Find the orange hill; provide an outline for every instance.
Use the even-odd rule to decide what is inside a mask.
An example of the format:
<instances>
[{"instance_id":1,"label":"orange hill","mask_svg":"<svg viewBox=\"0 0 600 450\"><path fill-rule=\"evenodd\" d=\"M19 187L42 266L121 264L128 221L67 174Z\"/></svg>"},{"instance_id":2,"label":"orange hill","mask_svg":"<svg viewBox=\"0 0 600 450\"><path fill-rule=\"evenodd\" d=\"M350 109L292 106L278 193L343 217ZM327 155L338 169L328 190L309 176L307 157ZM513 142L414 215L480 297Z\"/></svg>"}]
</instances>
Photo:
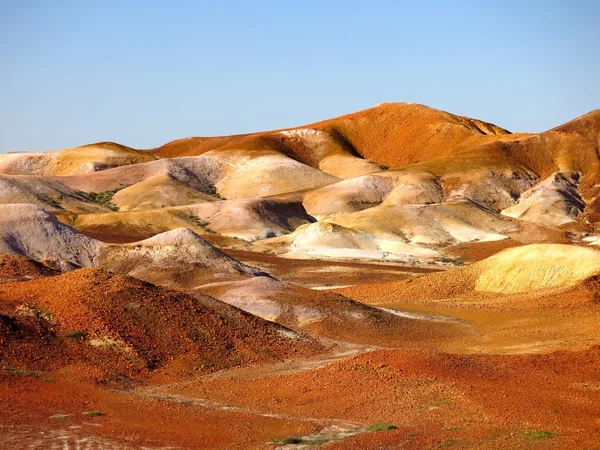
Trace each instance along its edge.
<instances>
[{"instance_id":1,"label":"orange hill","mask_svg":"<svg viewBox=\"0 0 600 450\"><path fill-rule=\"evenodd\" d=\"M388 166L393 169L413 170L431 173L436 176L460 176L467 172L486 172L490 177L499 172L519 179L530 177L543 179L555 172L581 172L580 192L585 201L591 205L587 212L595 220L595 211L600 208L599 189L595 184L600 175L600 110L593 111L560 126L539 134L513 134L495 125L478 120L455 115L418 104L402 103L385 103L369 109L301 127L242 135L208 138L187 138L168 143L150 152L159 157L171 157L202 154L210 151L243 150L256 152L275 151L322 170L328 171L324 161L333 156L344 156L344 160L336 159L336 164L343 164L362 159L376 163L371 166L361 166L362 173L378 171L377 165Z\"/></svg>"},{"instance_id":2,"label":"orange hill","mask_svg":"<svg viewBox=\"0 0 600 450\"><path fill-rule=\"evenodd\" d=\"M30 370L51 370L85 361L106 377L115 371L141 377L150 370L157 370L210 371L260 360L286 357L292 354L309 354L321 348L313 340L273 323L264 320L206 296L191 297L185 294L152 285L124 275L116 275L94 269L81 269L66 274L23 282L9 282L0 284L0 362L4 369L14 367Z\"/></svg>"}]
</instances>

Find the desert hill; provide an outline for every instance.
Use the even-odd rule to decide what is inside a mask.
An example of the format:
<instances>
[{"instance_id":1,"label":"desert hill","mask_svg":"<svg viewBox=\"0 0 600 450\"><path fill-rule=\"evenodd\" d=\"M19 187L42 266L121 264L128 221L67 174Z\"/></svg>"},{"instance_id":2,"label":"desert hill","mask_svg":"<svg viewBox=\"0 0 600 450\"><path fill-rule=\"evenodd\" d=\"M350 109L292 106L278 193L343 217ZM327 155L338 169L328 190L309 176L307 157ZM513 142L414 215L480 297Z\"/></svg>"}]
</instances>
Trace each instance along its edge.
<instances>
[{"instance_id":1,"label":"desert hill","mask_svg":"<svg viewBox=\"0 0 600 450\"><path fill-rule=\"evenodd\" d=\"M334 119L296 128L238 136L214 138L191 138L170 143L153 151L158 156L165 157L245 150L282 153L326 172L327 158L339 158L332 165L338 173L333 174L345 178L339 166L356 164L347 161L355 159L399 169L428 173L442 179L446 191L450 194L456 187L449 185L462 181L467 184L481 178L500 178L502 183L513 183L522 180L535 184L535 180L547 178L554 172L580 172L584 196L598 174L599 161L596 152L599 136L600 111L595 111L541 134L512 134L497 126L474 119L458 116L421 105L401 103L389 103ZM337 142L315 144L315 135L336 136ZM352 177L380 171L371 165L372 170L352 172ZM518 195L527 188L522 184L509 194ZM293 140L280 138L282 134L295 136ZM194 139L198 139L198 146L193 145Z\"/></svg>"},{"instance_id":2,"label":"desert hill","mask_svg":"<svg viewBox=\"0 0 600 450\"><path fill-rule=\"evenodd\" d=\"M595 224L598 216L600 110L591 112L561 126L539 134L513 134L493 124L410 103L385 103L370 109L300 127L234 136L180 139L146 152L108 143L37 154L9 154L0 156L0 204L32 203L55 213L60 220L84 233L113 242L132 242L183 227L227 245L239 245L241 239L254 249L295 257L346 258L441 261L450 258L444 251L445 246L504 240L515 241L515 245L545 242L548 228L575 242L592 242L598 234Z\"/></svg>"},{"instance_id":3,"label":"desert hill","mask_svg":"<svg viewBox=\"0 0 600 450\"><path fill-rule=\"evenodd\" d=\"M250 280L216 283L202 286L197 290L265 319L281 324L293 330L340 341L356 343L398 347L414 345L415 341L424 346L430 340L444 339L450 341L468 332L467 326L457 321L440 321L433 330L428 321L437 319L424 316L418 319L399 315L354 301L340 295L327 292L308 289L265 277L258 277Z\"/></svg>"},{"instance_id":4,"label":"desert hill","mask_svg":"<svg viewBox=\"0 0 600 450\"><path fill-rule=\"evenodd\" d=\"M192 231L184 228L176 229L162 233L142 241L126 244L108 244L88 237L61 222L38 206L27 204L0 205L0 254L25 257L49 267L63 271L93 267L115 272L129 274L148 281L186 288L190 288L215 280L228 280L264 275L258 270L247 266L235 260L204 240Z\"/></svg>"},{"instance_id":5,"label":"desert hill","mask_svg":"<svg viewBox=\"0 0 600 450\"><path fill-rule=\"evenodd\" d=\"M451 155L454 151L472 147L485 141L486 136L507 135L511 133L497 126L474 119L458 116L422 105L407 103L384 103L373 108L300 127L253 134L213 138L190 138L172 142L153 150L157 156L166 157L198 155L209 151L237 149L260 150L272 149L292 156L298 160L317 168L328 157L345 154L396 167L412 164L423 161L422 148L429 148L431 159ZM321 135L325 143L320 142L314 137Z\"/></svg>"},{"instance_id":6,"label":"desert hill","mask_svg":"<svg viewBox=\"0 0 600 450\"><path fill-rule=\"evenodd\" d=\"M124 275L112 274L94 269L81 269L66 274L23 282L0 283L0 353L4 366L27 367L31 370L48 370L62 366L86 362L102 372L105 377L119 372L141 377L148 370L164 369L171 366L184 370L213 371L227 366L286 356L298 352L309 354L320 347L308 338L205 296L192 297L149 284Z\"/></svg>"},{"instance_id":7,"label":"desert hill","mask_svg":"<svg viewBox=\"0 0 600 450\"><path fill-rule=\"evenodd\" d=\"M0 155L0 173L19 175L55 175L64 176L69 175L84 174L119 166L146 162L155 159L148 153L130 148L113 142L102 142L78 147L39 153L15 152Z\"/></svg>"},{"instance_id":8,"label":"desert hill","mask_svg":"<svg viewBox=\"0 0 600 450\"><path fill-rule=\"evenodd\" d=\"M557 306L568 306L573 302L596 303L600 292L596 281L600 272L600 251L592 248L561 244L536 244L509 248L467 267L438 273L424 275L392 283L356 286L340 289L338 292L351 298L369 303L388 303L425 300L448 304L464 302L485 305L492 305L502 302L500 294L505 295L508 301L515 299L516 307L527 307L529 302L536 305L541 303Z\"/></svg>"}]
</instances>

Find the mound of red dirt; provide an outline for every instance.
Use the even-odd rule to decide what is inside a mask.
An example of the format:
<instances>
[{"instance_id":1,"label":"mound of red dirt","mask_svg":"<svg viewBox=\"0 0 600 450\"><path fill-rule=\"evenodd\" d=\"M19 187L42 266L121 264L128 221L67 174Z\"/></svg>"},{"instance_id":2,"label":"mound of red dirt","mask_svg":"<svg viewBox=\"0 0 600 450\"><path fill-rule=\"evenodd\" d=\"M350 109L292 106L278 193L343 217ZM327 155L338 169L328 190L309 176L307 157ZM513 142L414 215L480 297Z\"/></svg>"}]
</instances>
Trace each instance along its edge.
<instances>
[{"instance_id":1,"label":"mound of red dirt","mask_svg":"<svg viewBox=\"0 0 600 450\"><path fill-rule=\"evenodd\" d=\"M24 257L9 255L0 255L0 281L3 279L8 279L30 277L37 277L58 274L55 270L49 268L37 262Z\"/></svg>"},{"instance_id":2,"label":"mound of red dirt","mask_svg":"<svg viewBox=\"0 0 600 450\"><path fill-rule=\"evenodd\" d=\"M141 376L155 369L186 371L210 371L261 360L281 359L291 354L311 354L320 348L312 340L208 297L196 298L162 288L122 275L115 275L92 269L83 269L54 277L48 277L25 282L10 282L0 285L0 342L0 358L5 366L22 367L33 370L49 370L83 361L92 364L104 372L117 371L131 375Z\"/></svg>"}]
</instances>

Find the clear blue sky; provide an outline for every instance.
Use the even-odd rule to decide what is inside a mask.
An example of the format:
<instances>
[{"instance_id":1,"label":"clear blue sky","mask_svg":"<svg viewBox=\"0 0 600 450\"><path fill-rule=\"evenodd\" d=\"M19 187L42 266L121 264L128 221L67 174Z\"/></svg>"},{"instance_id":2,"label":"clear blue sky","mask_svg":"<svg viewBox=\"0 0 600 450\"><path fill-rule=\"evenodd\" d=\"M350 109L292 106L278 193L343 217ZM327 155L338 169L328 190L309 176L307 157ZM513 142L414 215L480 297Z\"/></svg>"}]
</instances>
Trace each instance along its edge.
<instances>
[{"instance_id":1,"label":"clear blue sky","mask_svg":"<svg viewBox=\"0 0 600 450\"><path fill-rule=\"evenodd\" d=\"M600 106L600 1L376 1L170 1L80 0L16 1L0 0L0 152L16 150L42 150L110 140L139 148L150 148L180 137L231 134L300 125L370 107L383 101L411 101L490 121L514 131L544 131Z\"/></svg>"}]
</instances>

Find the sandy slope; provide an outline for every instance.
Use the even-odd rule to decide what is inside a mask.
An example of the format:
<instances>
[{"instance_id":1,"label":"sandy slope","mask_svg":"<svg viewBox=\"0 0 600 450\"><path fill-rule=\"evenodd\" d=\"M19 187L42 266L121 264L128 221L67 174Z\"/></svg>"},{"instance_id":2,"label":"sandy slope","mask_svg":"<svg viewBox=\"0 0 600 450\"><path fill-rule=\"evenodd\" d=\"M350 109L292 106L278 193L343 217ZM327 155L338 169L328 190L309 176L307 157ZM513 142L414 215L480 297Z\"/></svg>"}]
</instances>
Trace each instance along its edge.
<instances>
[{"instance_id":1,"label":"sandy slope","mask_svg":"<svg viewBox=\"0 0 600 450\"><path fill-rule=\"evenodd\" d=\"M48 370L76 364L91 364L93 372L80 374L78 378L99 377L114 377L119 373L137 377L147 377L151 371L159 369L169 371L171 366L180 370L212 371L223 367L286 355L292 352L311 353L320 348L310 339L205 296L190 297L184 294L157 287L123 275L111 274L94 269L81 269L63 275L22 282L0 284L0 351L4 366L27 367L31 370ZM260 349L269 350L259 354Z\"/></svg>"},{"instance_id":2,"label":"sandy slope","mask_svg":"<svg viewBox=\"0 0 600 450\"><path fill-rule=\"evenodd\" d=\"M8 175L0 174L0 204L11 204L28 203L38 205L49 211L68 211L79 213L106 212L108 208L92 202L82 193L78 191L67 187L58 180L51 180L37 177L16 175Z\"/></svg>"},{"instance_id":3,"label":"sandy slope","mask_svg":"<svg viewBox=\"0 0 600 450\"><path fill-rule=\"evenodd\" d=\"M191 229L199 234L228 236L250 241L289 233L297 227L314 220L306 212L300 203L277 200L270 200L257 198L196 203L191 205L144 210L137 210L114 213L63 215L59 216L60 220L83 232L101 235L131 237L130 241L144 239L169 230L184 227Z\"/></svg>"},{"instance_id":4,"label":"sandy slope","mask_svg":"<svg viewBox=\"0 0 600 450\"><path fill-rule=\"evenodd\" d=\"M193 138L173 142L154 150L160 157L169 156L200 154L210 150L236 148L273 149L293 155L301 161L316 167L327 157L338 154L353 155L384 164L405 165L417 162L423 157L422 147L431 147L435 157L444 156L454 151L451 144L470 139L475 143L485 142L486 135L507 134L501 128L477 120L457 116L421 105L405 103L388 103L363 111L301 127L278 131L237 136L214 138ZM313 143L318 140L319 146Z\"/></svg>"},{"instance_id":5,"label":"sandy slope","mask_svg":"<svg viewBox=\"0 0 600 450\"><path fill-rule=\"evenodd\" d=\"M146 152L140 151L111 142L103 142L79 147L40 153L9 153L0 155L0 173L27 175L56 175L63 176L89 173L114 167L146 162L156 158Z\"/></svg>"},{"instance_id":6,"label":"sandy slope","mask_svg":"<svg viewBox=\"0 0 600 450\"><path fill-rule=\"evenodd\" d=\"M418 277L393 283L357 286L341 289L337 292L368 303L389 303L422 300L438 301L449 305L471 304L504 306L508 303L516 307L536 306L541 304L569 306L572 302L579 303L595 303L595 296L584 292L594 285L594 277L600 273L600 252L591 248L560 244L531 244L507 249L468 267ZM513 296L502 297L495 294L513 294Z\"/></svg>"},{"instance_id":7,"label":"sandy slope","mask_svg":"<svg viewBox=\"0 0 600 450\"><path fill-rule=\"evenodd\" d=\"M123 189L114 194L111 202L117 207L119 211L125 211L146 210L216 201L218 197L197 190L192 188L187 184L177 179L171 175L165 174L145 179L145 180Z\"/></svg>"},{"instance_id":8,"label":"sandy slope","mask_svg":"<svg viewBox=\"0 0 600 450\"><path fill-rule=\"evenodd\" d=\"M379 233L372 233L358 230L327 222L320 222L299 227L291 234L281 237L258 242L254 246L257 250L261 250L284 254L291 257L361 258L408 262L417 260L424 261L429 261L439 256L438 252L423 246L410 244L399 236L392 236L388 239L380 237Z\"/></svg>"},{"instance_id":9,"label":"sandy slope","mask_svg":"<svg viewBox=\"0 0 600 450\"><path fill-rule=\"evenodd\" d=\"M502 211L504 215L551 227L558 227L565 224L575 222L578 216L586 206L578 192L579 172L565 172L563 173L556 173L522 194L517 205L508 208Z\"/></svg>"},{"instance_id":10,"label":"sandy slope","mask_svg":"<svg viewBox=\"0 0 600 450\"><path fill-rule=\"evenodd\" d=\"M438 322L434 328L427 321L398 315L356 302L342 296L324 291L316 291L277 281L271 278L258 277L253 279L235 282L214 283L202 286L198 290L265 319L281 324L298 331L304 331L314 336L320 336L341 341L364 344L394 346L426 345L430 341L445 340L449 342L469 332L468 327L456 321Z\"/></svg>"},{"instance_id":11,"label":"sandy slope","mask_svg":"<svg viewBox=\"0 0 600 450\"><path fill-rule=\"evenodd\" d=\"M26 205L0 205L0 254L24 256L54 268L65 271L81 267L95 267L121 273L128 273L145 280L175 286L190 288L213 280L236 279L260 275L261 272L238 262L213 246L188 229L180 228L160 234L146 240L129 244L107 244L88 237L62 223L39 207L25 204Z\"/></svg>"}]
</instances>

